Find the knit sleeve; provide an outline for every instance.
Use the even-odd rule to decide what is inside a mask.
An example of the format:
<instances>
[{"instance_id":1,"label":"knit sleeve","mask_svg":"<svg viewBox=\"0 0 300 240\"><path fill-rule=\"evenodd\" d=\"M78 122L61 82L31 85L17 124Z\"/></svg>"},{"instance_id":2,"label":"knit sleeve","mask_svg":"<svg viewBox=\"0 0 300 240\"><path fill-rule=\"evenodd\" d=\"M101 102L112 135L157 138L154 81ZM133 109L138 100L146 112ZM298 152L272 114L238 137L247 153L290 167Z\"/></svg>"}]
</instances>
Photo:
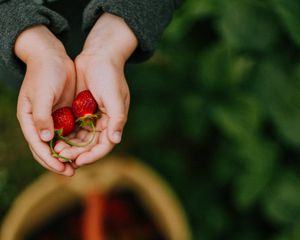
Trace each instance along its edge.
<instances>
[{"instance_id":1,"label":"knit sleeve","mask_svg":"<svg viewBox=\"0 0 300 240\"><path fill-rule=\"evenodd\" d=\"M181 0L109 0L91 0L87 6L83 14L83 29L88 32L103 12L107 12L122 17L137 37L139 45L137 49L130 59L134 62L140 62L145 60L152 56L153 53L164 30L170 22L174 11L181 3Z\"/></svg>"},{"instance_id":2,"label":"knit sleeve","mask_svg":"<svg viewBox=\"0 0 300 240\"><path fill-rule=\"evenodd\" d=\"M68 29L68 25L66 20L58 14L45 7L41 5L37 4L30 0L0 0L0 57L5 67L13 70L18 72L22 74L25 72L25 67L23 63L15 56L13 50L15 42L20 33L27 28L35 25L42 24L46 25L54 34L62 39Z\"/></svg>"}]
</instances>

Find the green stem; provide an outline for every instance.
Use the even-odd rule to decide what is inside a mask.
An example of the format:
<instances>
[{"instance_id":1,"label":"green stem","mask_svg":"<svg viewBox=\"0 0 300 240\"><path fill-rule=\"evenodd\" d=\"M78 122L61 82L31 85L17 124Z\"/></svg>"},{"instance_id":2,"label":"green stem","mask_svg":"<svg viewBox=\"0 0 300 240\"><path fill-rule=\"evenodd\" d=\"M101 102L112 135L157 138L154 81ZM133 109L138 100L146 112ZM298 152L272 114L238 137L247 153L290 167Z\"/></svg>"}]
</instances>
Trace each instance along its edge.
<instances>
[{"instance_id":1,"label":"green stem","mask_svg":"<svg viewBox=\"0 0 300 240\"><path fill-rule=\"evenodd\" d=\"M60 135L57 137L62 140L71 146L80 147L85 147L91 144L95 138L96 132L96 131L93 121L90 121L86 124L89 125L92 129L92 137L85 143L81 144L77 144L73 142L67 138Z\"/></svg>"},{"instance_id":2,"label":"green stem","mask_svg":"<svg viewBox=\"0 0 300 240\"><path fill-rule=\"evenodd\" d=\"M53 146L53 142L54 140L52 139L49 144L50 146L51 151L53 156L57 158L63 159L64 162L68 162L72 163L72 160L63 156L60 155L56 152L55 151Z\"/></svg>"}]
</instances>

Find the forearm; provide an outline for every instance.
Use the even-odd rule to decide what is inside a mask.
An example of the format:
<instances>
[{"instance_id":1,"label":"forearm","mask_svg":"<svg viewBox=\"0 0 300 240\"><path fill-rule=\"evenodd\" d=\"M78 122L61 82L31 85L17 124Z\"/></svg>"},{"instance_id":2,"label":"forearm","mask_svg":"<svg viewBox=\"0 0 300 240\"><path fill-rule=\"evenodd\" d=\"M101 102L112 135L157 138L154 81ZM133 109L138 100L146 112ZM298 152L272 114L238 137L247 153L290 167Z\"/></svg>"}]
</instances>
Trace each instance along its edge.
<instances>
[{"instance_id":1,"label":"forearm","mask_svg":"<svg viewBox=\"0 0 300 240\"><path fill-rule=\"evenodd\" d=\"M66 54L63 44L53 35L46 26L42 25L38 25L25 30L18 37L15 44L14 51L15 55L26 64L30 59L37 58L42 55L47 55L51 54L64 55Z\"/></svg>"},{"instance_id":2,"label":"forearm","mask_svg":"<svg viewBox=\"0 0 300 240\"><path fill-rule=\"evenodd\" d=\"M179 2L179 0L151 0L153 1L145 0L125 0L121 1L115 0L92 0L84 11L83 24L84 29L90 30L101 14L104 12L110 13L114 15L119 16L124 19L124 20L138 39L138 47L134 54L134 60L139 61L145 60L152 55L164 30L171 20L174 11L176 7L175 2Z\"/></svg>"}]
</instances>

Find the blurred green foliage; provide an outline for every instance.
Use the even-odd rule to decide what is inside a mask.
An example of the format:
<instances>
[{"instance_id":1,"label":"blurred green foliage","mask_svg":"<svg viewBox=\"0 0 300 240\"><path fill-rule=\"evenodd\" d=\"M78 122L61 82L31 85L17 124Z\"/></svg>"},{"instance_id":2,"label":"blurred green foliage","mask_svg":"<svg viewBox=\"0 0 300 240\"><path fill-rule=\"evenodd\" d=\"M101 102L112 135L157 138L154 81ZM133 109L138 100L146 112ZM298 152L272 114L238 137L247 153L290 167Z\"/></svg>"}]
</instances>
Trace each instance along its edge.
<instances>
[{"instance_id":1,"label":"blurred green foliage","mask_svg":"<svg viewBox=\"0 0 300 240\"><path fill-rule=\"evenodd\" d=\"M177 12L173 21L165 33L158 50L151 60L141 65L130 65L126 70L132 96L129 118L123 141L116 151L126 152L142 159L159 171L171 184L181 199L189 217L195 239L210 240L214 239L249 240L269 239L280 240L296 240L300 239L300 150L300 0L188 0ZM14 117L15 97L9 98L10 93L6 90L1 97L0 110L5 112L0 119L1 126L7 126L0 134L0 157L6 165L0 172L0 209L3 214L14 197L30 179L34 179L42 170L32 161L25 145L20 139L20 132ZM16 143L24 150L13 151ZM15 169L16 163L23 168Z\"/></svg>"},{"instance_id":2,"label":"blurred green foliage","mask_svg":"<svg viewBox=\"0 0 300 240\"><path fill-rule=\"evenodd\" d=\"M41 174L43 171L32 159L29 149L23 137L16 118L16 91L6 85L0 84L0 109L1 113L0 118L0 124L1 128L0 135L0 220L11 205L14 199L20 191L25 188L27 184ZM9 74L1 74L2 77L7 77L13 80L13 76Z\"/></svg>"},{"instance_id":3,"label":"blurred green foliage","mask_svg":"<svg viewBox=\"0 0 300 240\"><path fill-rule=\"evenodd\" d=\"M300 2L296 0L271 0L267 1L245 0L188 0L177 13L175 19L167 30L159 49L150 62L139 67L131 66L128 71L128 77L132 92L132 105L126 132L126 140L132 153L141 157L157 168L172 184L181 198L189 215L195 239L300 239L299 223L300 209L300 176L298 172L299 166L300 126L300 44Z\"/></svg>"}]
</instances>

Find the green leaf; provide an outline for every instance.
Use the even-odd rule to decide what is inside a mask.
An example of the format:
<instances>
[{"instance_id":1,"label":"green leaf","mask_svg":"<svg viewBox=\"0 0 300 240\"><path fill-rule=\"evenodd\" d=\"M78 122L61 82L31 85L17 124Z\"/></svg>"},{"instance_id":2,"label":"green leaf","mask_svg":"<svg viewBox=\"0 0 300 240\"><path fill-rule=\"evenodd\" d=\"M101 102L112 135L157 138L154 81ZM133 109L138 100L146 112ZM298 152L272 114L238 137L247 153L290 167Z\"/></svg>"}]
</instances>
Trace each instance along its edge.
<instances>
[{"instance_id":1,"label":"green leaf","mask_svg":"<svg viewBox=\"0 0 300 240\"><path fill-rule=\"evenodd\" d=\"M202 140L207 130L208 125L207 127L208 118L207 116L208 112L207 108L206 103L203 99L199 94L188 94L182 98L182 108L179 120L180 120L182 126L183 132L187 138L189 138L196 141Z\"/></svg>"},{"instance_id":2,"label":"green leaf","mask_svg":"<svg viewBox=\"0 0 300 240\"><path fill-rule=\"evenodd\" d=\"M281 233L275 235L272 239L277 240L299 240L300 238L300 224L299 222L297 223L292 225L288 225L288 226L284 228L285 229L279 232Z\"/></svg>"},{"instance_id":3,"label":"green leaf","mask_svg":"<svg viewBox=\"0 0 300 240\"><path fill-rule=\"evenodd\" d=\"M183 39L190 30L194 23L207 16L215 15L220 0L188 0L190 1L185 1L181 8L176 12L176 16L171 23L164 34L164 39L171 41L178 41Z\"/></svg>"},{"instance_id":4,"label":"green leaf","mask_svg":"<svg viewBox=\"0 0 300 240\"><path fill-rule=\"evenodd\" d=\"M278 34L276 22L274 21L273 16L269 9L268 5L262 2L258 4L256 1L236 0L226 0L228 1L223 1L222 10L220 13L221 16L218 25L220 29L222 35L225 40L230 47L240 49L260 50L264 50L272 45L277 39Z\"/></svg>"},{"instance_id":5,"label":"green leaf","mask_svg":"<svg viewBox=\"0 0 300 240\"><path fill-rule=\"evenodd\" d=\"M213 90L219 89L223 89L230 82L229 77L230 56L228 50L222 45L217 45L208 49L199 55L197 73L198 82L206 89Z\"/></svg>"},{"instance_id":6,"label":"green leaf","mask_svg":"<svg viewBox=\"0 0 300 240\"><path fill-rule=\"evenodd\" d=\"M141 141L141 142L148 141L157 141L164 136L164 134L168 129L171 123L169 123L172 119L169 109L163 105L160 105L156 103L147 103L143 102L145 103L135 106L134 110L131 112L128 126L134 140Z\"/></svg>"},{"instance_id":7,"label":"green leaf","mask_svg":"<svg viewBox=\"0 0 300 240\"><path fill-rule=\"evenodd\" d=\"M275 10L279 16L283 23L286 28L287 31L296 44L300 45L300 13L300 1L296 0L272 0Z\"/></svg>"},{"instance_id":8,"label":"green leaf","mask_svg":"<svg viewBox=\"0 0 300 240\"><path fill-rule=\"evenodd\" d=\"M291 224L300 221L300 187L299 189L300 183L300 179L297 173L290 171L286 171L285 169L281 169L278 177L278 181L274 182L269 191L265 192L264 200L263 204L264 210L269 219L276 223L287 224Z\"/></svg>"},{"instance_id":9,"label":"green leaf","mask_svg":"<svg viewBox=\"0 0 300 240\"><path fill-rule=\"evenodd\" d=\"M267 185L269 182L272 176L278 152L277 151L277 146L261 138L253 137L242 142L236 145L237 149L238 157L237 162L240 166L240 171L237 178L235 182L235 188L234 195L236 204L238 208L242 209L246 209L252 206L266 189Z\"/></svg>"},{"instance_id":10,"label":"green leaf","mask_svg":"<svg viewBox=\"0 0 300 240\"><path fill-rule=\"evenodd\" d=\"M245 81L249 77L252 72L253 68L254 68L255 64L254 60L249 57L241 55L232 59L230 68L230 72L231 82L234 84L239 84Z\"/></svg>"},{"instance_id":11,"label":"green leaf","mask_svg":"<svg viewBox=\"0 0 300 240\"><path fill-rule=\"evenodd\" d=\"M300 90L299 79L293 79L293 75L286 72L283 68L282 64L270 61L268 61L261 64L257 79L258 84L257 88L261 98L262 105L270 115L271 119L274 123L279 136L281 138L287 143L296 146L300 146Z\"/></svg>"},{"instance_id":12,"label":"green leaf","mask_svg":"<svg viewBox=\"0 0 300 240\"><path fill-rule=\"evenodd\" d=\"M236 140L237 141L250 137L256 132L261 123L262 117L262 113L259 104L255 98L251 96L245 94L234 98L234 96L232 101L225 103L227 104L217 106L212 109L212 116L213 120L216 124L226 136Z\"/></svg>"},{"instance_id":13,"label":"green leaf","mask_svg":"<svg viewBox=\"0 0 300 240\"><path fill-rule=\"evenodd\" d=\"M224 91L224 95L228 94L234 87L237 87L247 80L252 72L255 65L254 60L249 57L245 55L239 55L232 51L225 45L218 44L211 47L200 53L198 60L197 69L197 81L200 86L200 89L216 92Z\"/></svg>"}]
</instances>

